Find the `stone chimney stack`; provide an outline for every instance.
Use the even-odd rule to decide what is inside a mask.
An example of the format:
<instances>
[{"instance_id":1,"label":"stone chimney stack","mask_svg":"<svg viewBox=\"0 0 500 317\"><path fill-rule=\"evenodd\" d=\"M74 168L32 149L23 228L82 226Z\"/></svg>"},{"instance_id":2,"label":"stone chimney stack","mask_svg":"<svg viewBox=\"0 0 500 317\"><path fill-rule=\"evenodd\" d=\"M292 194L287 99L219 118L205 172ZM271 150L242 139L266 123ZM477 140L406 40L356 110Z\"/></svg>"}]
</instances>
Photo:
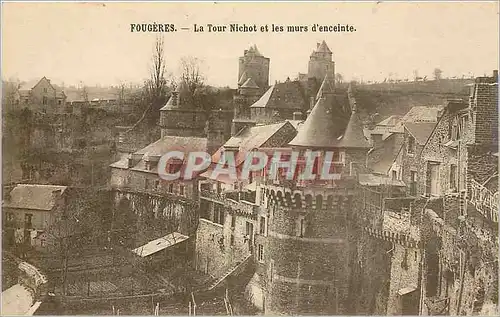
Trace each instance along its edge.
<instances>
[{"instance_id":1,"label":"stone chimney stack","mask_svg":"<svg viewBox=\"0 0 500 317\"><path fill-rule=\"evenodd\" d=\"M498 70L493 70L493 77L496 82L498 82Z\"/></svg>"},{"instance_id":2,"label":"stone chimney stack","mask_svg":"<svg viewBox=\"0 0 500 317\"><path fill-rule=\"evenodd\" d=\"M376 149L384 147L383 146L382 134L371 134L372 147Z\"/></svg>"},{"instance_id":3,"label":"stone chimney stack","mask_svg":"<svg viewBox=\"0 0 500 317\"><path fill-rule=\"evenodd\" d=\"M172 94L171 99L172 97L172 106L177 106L178 104L178 98L179 94L178 91L173 91Z\"/></svg>"},{"instance_id":4,"label":"stone chimney stack","mask_svg":"<svg viewBox=\"0 0 500 317\"><path fill-rule=\"evenodd\" d=\"M58 200L60 196L62 191L60 189L52 191L51 195L53 196L51 198L53 202L57 202L57 200Z\"/></svg>"}]
</instances>

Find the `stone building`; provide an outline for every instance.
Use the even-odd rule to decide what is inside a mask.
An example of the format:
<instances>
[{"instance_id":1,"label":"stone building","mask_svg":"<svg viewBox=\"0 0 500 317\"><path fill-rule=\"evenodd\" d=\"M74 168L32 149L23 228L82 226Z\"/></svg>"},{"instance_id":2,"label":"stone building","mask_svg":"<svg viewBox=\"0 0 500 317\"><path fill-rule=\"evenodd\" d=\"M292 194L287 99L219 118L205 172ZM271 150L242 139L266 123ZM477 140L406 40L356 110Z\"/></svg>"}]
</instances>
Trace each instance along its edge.
<instances>
[{"instance_id":1,"label":"stone building","mask_svg":"<svg viewBox=\"0 0 500 317\"><path fill-rule=\"evenodd\" d=\"M2 204L3 224L3 236L4 246L8 246L16 244L25 244L32 245L36 237L47 230L61 219L66 207L66 186L23 184L17 184L11 191L6 194Z\"/></svg>"},{"instance_id":2,"label":"stone building","mask_svg":"<svg viewBox=\"0 0 500 317\"><path fill-rule=\"evenodd\" d=\"M51 84L50 80L45 77L36 82L29 82L22 84L18 91L19 95L20 105L28 106L31 110L44 113L52 113L65 112L66 100L66 96L62 88L56 85Z\"/></svg>"},{"instance_id":3,"label":"stone building","mask_svg":"<svg viewBox=\"0 0 500 317\"><path fill-rule=\"evenodd\" d=\"M264 125L259 125L245 128L236 135L232 137L219 149L213 154L213 165L200 175L199 191L200 205L200 219L197 232L196 249L196 265L197 269L218 279L223 278L226 273L245 260L254 253L255 247L254 233L257 227L257 216L262 197L257 184L262 177L261 172L252 172L247 179L232 179L226 175L214 175L214 170L221 157L230 151L235 157L234 167L237 173L241 173L244 160L251 151L256 150L279 148L286 145L296 134L297 122L285 121L279 123Z\"/></svg>"},{"instance_id":4,"label":"stone building","mask_svg":"<svg viewBox=\"0 0 500 317\"><path fill-rule=\"evenodd\" d=\"M498 178L498 130L498 74L495 70L493 77L478 77L471 87L471 92L468 102L458 100L449 102L424 147L421 154L420 182L425 185L421 187L420 192L427 197L426 201L434 202L421 211L425 214L422 230L425 237L423 291L425 304L423 308L431 314L444 311L450 314L485 314L495 310L498 303Z\"/></svg>"},{"instance_id":5,"label":"stone building","mask_svg":"<svg viewBox=\"0 0 500 317\"><path fill-rule=\"evenodd\" d=\"M192 237L196 229L198 204L197 197L197 178L188 180L183 178L177 180L167 181L160 178L158 166L161 156L171 151L179 151L185 155L182 159L172 159L167 162L167 170L171 173L183 169L187 161L187 155L191 152L207 152L208 140L204 135L206 121L204 113L185 105L179 105L178 95L175 91L161 110L160 118L161 138L154 142L122 158L118 161L110 165L111 171L110 185L114 195L115 212L114 217L115 221L128 236L128 247L136 248L158 238L174 232L184 236Z\"/></svg>"}]
</instances>

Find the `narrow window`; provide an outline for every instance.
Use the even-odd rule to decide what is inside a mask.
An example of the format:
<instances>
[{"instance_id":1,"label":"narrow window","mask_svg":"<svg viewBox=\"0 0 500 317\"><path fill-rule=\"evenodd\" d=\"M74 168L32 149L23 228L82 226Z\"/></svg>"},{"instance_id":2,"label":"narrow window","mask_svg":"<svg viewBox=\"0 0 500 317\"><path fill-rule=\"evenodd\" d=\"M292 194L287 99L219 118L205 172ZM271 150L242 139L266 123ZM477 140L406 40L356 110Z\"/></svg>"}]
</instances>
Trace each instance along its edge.
<instances>
[{"instance_id":1,"label":"narrow window","mask_svg":"<svg viewBox=\"0 0 500 317\"><path fill-rule=\"evenodd\" d=\"M262 244L259 244L258 249L258 261L262 263L263 261L264 263L264 248Z\"/></svg>"},{"instance_id":2,"label":"narrow window","mask_svg":"<svg viewBox=\"0 0 500 317\"><path fill-rule=\"evenodd\" d=\"M260 229L259 233L262 235L265 235L265 225L266 221L265 217L260 217Z\"/></svg>"},{"instance_id":3,"label":"narrow window","mask_svg":"<svg viewBox=\"0 0 500 317\"><path fill-rule=\"evenodd\" d=\"M180 185L180 195L183 196L184 194L184 185Z\"/></svg>"},{"instance_id":4,"label":"narrow window","mask_svg":"<svg viewBox=\"0 0 500 317\"><path fill-rule=\"evenodd\" d=\"M455 191L457 190L456 182L457 178L457 166L453 164L451 165L450 166L450 177L449 182L450 186L450 190Z\"/></svg>"},{"instance_id":5,"label":"narrow window","mask_svg":"<svg viewBox=\"0 0 500 317\"><path fill-rule=\"evenodd\" d=\"M411 171L410 174L410 179L411 177L410 184L410 195L415 196L417 193L417 172L415 171Z\"/></svg>"}]
</instances>

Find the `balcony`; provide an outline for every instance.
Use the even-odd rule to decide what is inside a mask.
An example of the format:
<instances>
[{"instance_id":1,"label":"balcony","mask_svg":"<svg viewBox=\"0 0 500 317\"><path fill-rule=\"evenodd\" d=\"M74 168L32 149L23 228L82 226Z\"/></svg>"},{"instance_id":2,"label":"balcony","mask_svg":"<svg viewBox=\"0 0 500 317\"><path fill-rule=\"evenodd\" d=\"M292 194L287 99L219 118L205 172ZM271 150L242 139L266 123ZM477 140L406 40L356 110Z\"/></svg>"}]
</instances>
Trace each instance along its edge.
<instances>
[{"instance_id":1,"label":"balcony","mask_svg":"<svg viewBox=\"0 0 500 317\"><path fill-rule=\"evenodd\" d=\"M468 195L468 199L471 204L474 205L478 212L479 212L487 219L493 222L498 223L498 215L499 201L498 192L494 193L473 179L470 181L470 185Z\"/></svg>"}]
</instances>

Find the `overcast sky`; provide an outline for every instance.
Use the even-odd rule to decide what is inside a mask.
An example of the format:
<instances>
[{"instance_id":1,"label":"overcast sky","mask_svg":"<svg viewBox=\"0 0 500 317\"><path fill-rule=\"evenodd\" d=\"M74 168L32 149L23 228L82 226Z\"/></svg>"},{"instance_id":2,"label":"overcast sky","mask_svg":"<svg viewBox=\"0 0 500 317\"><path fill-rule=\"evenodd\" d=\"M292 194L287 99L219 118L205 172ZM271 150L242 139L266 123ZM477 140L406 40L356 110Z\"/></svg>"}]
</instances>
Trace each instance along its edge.
<instances>
[{"instance_id":1,"label":"overcast sky","mask_svg":"<svg viewBox=\"0 0 500 317\"><path fill-rule=\"evenodd\" d=\"M148 76L148 69L155 37L155 33L130 33L130 23L174 23L179 30L175 33L164 33L166 45L166 58L169 70L178 74L180 57L194 56L204 61L203 68L209 84L236 86L238 58L250 44L256 44L261 52L271 59L270 82L295 77L298 72L307 72L308 59L317 42L325 40L333 53L337 72L342 73L346 79L382 80L390 74L400 78L411 77L414 70L418 69L420 75L432 76L433 68L438 67L443 70L443 76L482 75L498 68L498 2L480 3L374 3L232 3L146 3L97 4L61 3L3 3L2 18L2 78L17 77L24 81L45 76L56 82L63 82L67 85L80 83L109 85L121 82L140 82ZM354 25L357 31L353 33L218 33L194 33L192 29L195 23L199 25L232 23L298 25L347 23ZM191 31L181 31L180 27L189 27Z\"/></svg>"}]
</instances>

